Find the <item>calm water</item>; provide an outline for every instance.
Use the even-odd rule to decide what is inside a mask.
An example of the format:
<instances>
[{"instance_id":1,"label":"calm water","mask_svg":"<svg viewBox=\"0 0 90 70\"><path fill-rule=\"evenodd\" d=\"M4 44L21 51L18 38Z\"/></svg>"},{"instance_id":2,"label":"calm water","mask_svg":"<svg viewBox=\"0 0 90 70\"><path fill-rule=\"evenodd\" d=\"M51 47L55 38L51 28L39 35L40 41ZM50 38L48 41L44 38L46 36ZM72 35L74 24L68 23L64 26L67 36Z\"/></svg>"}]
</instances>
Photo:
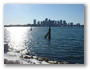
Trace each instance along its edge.
<instances>
[{"instance_id":1,"label":"calm water","mask_svg":"<svg viewBox=\"0 0 90 70\"><path fill-rule=\"evenodd\" d=\"M47 57L52 60L63 61L67 61L73 63L84 63L84 27L52 27L51 30L51 40L49 41L48 39L44 39L44 35L47 33L48 29L48 27L32 27L32 30L31 32L30 29L31 27L4 27L4 42L9 44L10 48L12 49L11 51L15 50L18 51L16 50L20 51L24 49L26 49L34 54L38 56L45 57Z\"/></svg>"}]
</instances>

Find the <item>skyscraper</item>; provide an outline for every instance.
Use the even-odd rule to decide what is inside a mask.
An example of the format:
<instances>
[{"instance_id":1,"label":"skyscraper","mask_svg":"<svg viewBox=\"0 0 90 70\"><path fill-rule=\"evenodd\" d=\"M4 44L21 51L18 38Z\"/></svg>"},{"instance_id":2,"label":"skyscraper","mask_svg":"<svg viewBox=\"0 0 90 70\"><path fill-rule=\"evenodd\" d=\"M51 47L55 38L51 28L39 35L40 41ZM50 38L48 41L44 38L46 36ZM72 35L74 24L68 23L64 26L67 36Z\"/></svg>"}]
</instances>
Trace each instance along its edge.
<instances>
[{"instance_id":1,"label":"skyscraper","mask_svg":"<svg viewBox=\"0 0 90 70\"><path fill-rule=\"evenodd\" d=\"M63 26L67 26L66 20L63 21Z\"/></svg>"},{"instance_id":2,"label":"skyscraper","mask_svg":"<svg viewBox=\"0 0 90 70\"><path fill-rule=\"evenodd\" d=\"M36 19L34 19L33 22L34 25L36 25Z\"/></svg>"},{"instance_id":3,"label":"skyscraper","mask_svg":"<svg viewBox=\"0 0 90 70\"><path fill-rule=\"evenodd\" d=\"M73 22L72 23L71 21L70 26L73 26Z\"/></svg>"},{"instance_id":4,"label":"skyscraper","mask_svg":"<svg viewBox=\"0 0 90 70\"><path fill-rule=\"evenodd\" d=\"M60 20L60 27L62 24L62 20Z\"/></svg>"}]
</instances>

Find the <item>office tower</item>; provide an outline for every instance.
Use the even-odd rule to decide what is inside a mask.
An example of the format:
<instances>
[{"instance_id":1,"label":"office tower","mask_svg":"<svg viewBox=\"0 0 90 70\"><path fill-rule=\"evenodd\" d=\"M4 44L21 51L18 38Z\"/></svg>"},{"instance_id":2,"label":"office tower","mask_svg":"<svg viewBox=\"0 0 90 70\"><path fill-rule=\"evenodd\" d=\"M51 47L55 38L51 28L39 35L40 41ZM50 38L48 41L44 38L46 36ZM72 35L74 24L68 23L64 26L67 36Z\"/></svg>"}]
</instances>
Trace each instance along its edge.
<instances>
[{"instance_id":1,"label":"office tower","mask_svg":"<svg viewBox=\"0 0 90 70\"><path fill-rule=\"evenodd\" d=\"M70 22L70 26L73 26L73 22Z\"/></svg>"},{"instance_id":2,"label":"office tower","mask_svg":"<svg viewBox=\"0 0 90 70\"><path fill-rule=\"evenodd\" d=\"M60 20L60 27L62 24L62 20Z\"/></svg>"},{"instance_id":3,"label":"office tower","mask_svg":"<svg viewBox=\"0 0 90 70\"><path fill-rule=\"evenodd\" d=\"M64 27L67 26L66 19L65 21L64 19L63 24Z\"/></svg>"},{"instance_id":4,"label":"office tower","mask_svg":"<svg viewBox=\"0 0 90 70\"><path fill-rule=\"evenodd\" d=\"M36 19L34 19L33 22L34 25L36 25Z\"/></svg>"}]
</instances>

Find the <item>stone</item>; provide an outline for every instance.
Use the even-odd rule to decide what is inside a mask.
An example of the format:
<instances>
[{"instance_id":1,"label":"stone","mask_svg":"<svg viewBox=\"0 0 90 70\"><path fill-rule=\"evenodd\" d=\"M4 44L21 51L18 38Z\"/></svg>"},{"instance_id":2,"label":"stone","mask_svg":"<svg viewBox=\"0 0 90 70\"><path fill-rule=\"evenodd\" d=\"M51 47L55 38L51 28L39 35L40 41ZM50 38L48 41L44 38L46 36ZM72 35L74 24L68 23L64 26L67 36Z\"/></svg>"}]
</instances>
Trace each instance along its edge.
<instances>
[{"instance_id":1,"label":"stone","mask_svg":"<svg viewBox=\"0 0 90 70\"><path fill-rule=\"evenodd\" d=\"M64 61L62 62L60 63L62 64L69 64L69 62Z\"/></svg>"},{"instance_id":2,"label":"stone","mask_svg":"<svg viewBox=\"0 0 90 70\"><path fill-rule=\"evenodd\" d=\"M42 57L38 57L38 59L36 60L43 61L43 58Z\"/></svg>"},{"instance_id":3,"label":"stone","mask_svg":"<svg viewBox=\"0 0 90 70\"><path fill-rule=\"evenodd\" d=\"M42 61L41 64L50 64L48 62L44 61Z\"/></svg>"},{"instance_id":4,"label":"stone","mask_svg":"<svg viewBox=\"0 0 90 70\"><path fill-rule=\"evenodd\" d=\"M24 56L25 59L32 59L34 57L30 56Z\"/></svg>"},{"instance_id":5,"label":"stone","mask_svg":"<svg viewBox=\"0 0 90 70\"><path fill-rule=\"evenodd\" d=\"M46 57L39 57L36 59L40 61L44 61L48 62L48 58Z\"/></svg>"},{"instance_id":6,"label":"stone","mask_svg":"<svg viewBox=\"0 0 90 70\"><path fill-rule=\"evenodd\" d=\"M34 58L32 59L37 59L39 57L35 56L31 56Z\"/></svg>"},{"instance_id":7,"label":"stone","mask_svg":"<svg viewBox=\"0 0 90 70\"><path fill-rule=\"evenodd\" d=\"M23 55L21 55L20 58L23 58Z\"/></svg>"},{"instance_id":8,"label":"stone","mask_svg":"<svg viewBox=\"0 0 90 70\"><path fill-rule=\"evenodd\" d=\"M4 64L19 64L21 63L17 60L12 61L14 60L12 60L4 59Z\"/></svg>"},{"instance_id":9,"label":"stone","mask_svg":"<svg viewBox=\"0 0 90 70\"><path fill-rule=\"evenodd\" d=\"M59 61L58 64L61 64Z\"/></svg>"},{"instance_id":10,"label":"stone","mask_svg":"<svg viewBox=\"0 0 90 70\"><path fill-rule=\"evenodd\" d=\"M59 62L55 61L48 61L48 63L53 64L57 64Z\"/></svg>"},{"instance_id":11,"label":"stone","mask_svg":"<svg viewBox=\"0 0 90 70\"><path fill-rule=\"evenodd\" d=\"M48 58L46 57L44 57L43 60L47 62L48 62Z\"/></svg>"}]
</instances>

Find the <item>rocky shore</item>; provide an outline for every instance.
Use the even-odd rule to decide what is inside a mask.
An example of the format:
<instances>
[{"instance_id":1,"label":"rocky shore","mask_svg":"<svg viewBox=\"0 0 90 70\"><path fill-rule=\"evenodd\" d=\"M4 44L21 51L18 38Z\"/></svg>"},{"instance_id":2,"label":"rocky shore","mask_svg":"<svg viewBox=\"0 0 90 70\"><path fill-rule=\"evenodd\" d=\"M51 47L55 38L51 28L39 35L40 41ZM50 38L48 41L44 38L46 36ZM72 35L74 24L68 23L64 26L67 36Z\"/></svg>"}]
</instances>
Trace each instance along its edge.
<instances>
[{"instance_id":1,"label":"rocky shore","mask_svg":"<svg viewBox=\"0 0 90 70\"><path fill-rule=\"evenodd\" d=\"M69 62L63 61L59 62L54 60L51 60L46 57L40 57L33 55L29 52L24 54L22 54L19 52L14 52L16 51L12 52L9 52L8 48L9 50L9 46L6 44L4 44L4 64L69 64Z\"/></svg>"},{"instance_id":2,"label":"rocky shore","mask_svg":"<svg viewBox=\"0 0 90 70\"><path fill-rule=\"evenodd\" d=\"M47 57L37 57L37 56L22 54L24 55L20 55L18 59L14 60L6 58L4 58L4 64L69 64L69 62L63 61L61 62L49 60Z\"/></svg>"},{"instance_id":3,"label":"rocky shore","mask_svg":"<svg viewBox=\"0 0 90 70\"><path fill-rule=\"evenodd\" d=\"M21 57L20 55L21 59L25 60L29 62L31 62L31 64L68 64L70 63L65 61L59 62L54 60L54 61L49 59L46 57L41 57L30 55L21 55ZM28 60L29 60L30 61L28 61Z\"/></svg>"}]
</instances>

